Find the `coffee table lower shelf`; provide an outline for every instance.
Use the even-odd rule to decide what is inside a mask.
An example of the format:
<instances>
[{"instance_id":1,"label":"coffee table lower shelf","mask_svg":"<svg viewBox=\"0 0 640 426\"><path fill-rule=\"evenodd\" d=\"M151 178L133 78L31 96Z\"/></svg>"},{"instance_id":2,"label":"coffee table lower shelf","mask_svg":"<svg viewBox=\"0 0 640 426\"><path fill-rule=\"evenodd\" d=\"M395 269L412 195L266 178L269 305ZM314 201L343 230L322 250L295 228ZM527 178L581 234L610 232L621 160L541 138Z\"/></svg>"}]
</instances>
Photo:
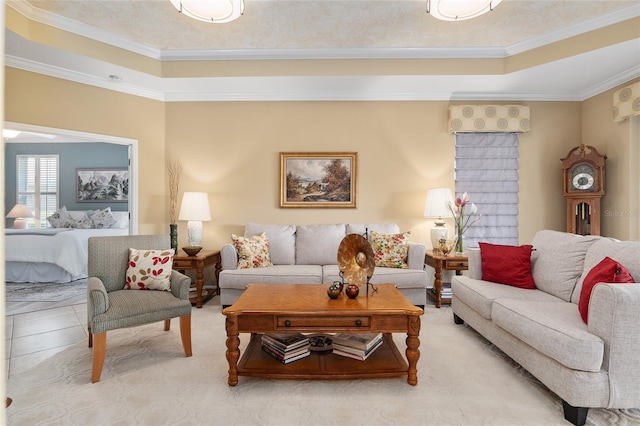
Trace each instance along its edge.
<instances>
[{"instance_id":1,"label":"coffee table lower shelf","mask_svg":"<svg viewBox=\"0 0 640 426\"><path fill-rule=\"evenodd\" d=\"M408 364L397 348L390 334L384 334L384 343L373 352L365 361L361 361L333 354L329 351L325 352L312 352L310 356L284 365L266 353L261 348L261 334L254 334L238 365L238 375L268 378L311 379L341 379L374 378L408 376Z\"/></svg>"}]
</instances>

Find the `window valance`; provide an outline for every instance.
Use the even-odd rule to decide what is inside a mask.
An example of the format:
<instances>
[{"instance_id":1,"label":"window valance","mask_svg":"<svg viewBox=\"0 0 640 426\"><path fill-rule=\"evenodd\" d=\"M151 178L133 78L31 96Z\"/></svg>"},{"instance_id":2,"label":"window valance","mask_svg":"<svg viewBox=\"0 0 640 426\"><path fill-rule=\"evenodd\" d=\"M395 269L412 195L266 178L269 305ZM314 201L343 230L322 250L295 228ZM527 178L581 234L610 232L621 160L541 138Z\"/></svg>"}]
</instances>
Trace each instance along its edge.
<instances>
[{"instance_id":1,"label":"window valance","mask_svg":"<svg viewBox=\"0 0 640 426\"><path fill-rule=\"evenodd\" d=\"M613 97L613 122L621 122L630 117L640 115L640 82L637 82L615 91Z\"/></svg>"},{"instance_id":2,"label":"window valance","mask_svg":"<svg viewBox=\"0 0 640 426\"><path fill-rule=\"evenodd\" d=\"M528 132L530 129L530 110L529 106L517 105L449 105L448 129L449 133L460 132L458 133L473 132L498 132L502 133L507 132Z\"/></svg>"}]
</instances>

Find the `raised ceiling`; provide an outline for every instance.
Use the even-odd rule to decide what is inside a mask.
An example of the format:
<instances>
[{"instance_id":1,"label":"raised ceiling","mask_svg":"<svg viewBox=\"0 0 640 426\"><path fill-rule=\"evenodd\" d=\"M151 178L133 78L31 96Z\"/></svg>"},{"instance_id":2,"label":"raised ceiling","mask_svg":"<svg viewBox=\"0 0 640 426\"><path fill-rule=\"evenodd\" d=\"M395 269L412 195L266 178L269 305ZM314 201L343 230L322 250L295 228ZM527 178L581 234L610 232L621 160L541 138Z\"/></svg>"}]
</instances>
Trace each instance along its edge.
<instances>
[{"instance_id":1,"label":"raised ceiling","mask_svg":"<svg viewBox=\"0 0 640 426\"><path fill-rule=\"evenodd\" d=\"M228 24L208 24L180 15L167 0L141 1L7 1L6 65L163 101L211 100L434 100L453 99L486 100L583 100L640 75L640 3L636 1L552 1L504 0L494 11L473 20L458 22L441 22L426 14L426 1L366 0L245 0L245 16Z\"/></svg>"}]
</instances>

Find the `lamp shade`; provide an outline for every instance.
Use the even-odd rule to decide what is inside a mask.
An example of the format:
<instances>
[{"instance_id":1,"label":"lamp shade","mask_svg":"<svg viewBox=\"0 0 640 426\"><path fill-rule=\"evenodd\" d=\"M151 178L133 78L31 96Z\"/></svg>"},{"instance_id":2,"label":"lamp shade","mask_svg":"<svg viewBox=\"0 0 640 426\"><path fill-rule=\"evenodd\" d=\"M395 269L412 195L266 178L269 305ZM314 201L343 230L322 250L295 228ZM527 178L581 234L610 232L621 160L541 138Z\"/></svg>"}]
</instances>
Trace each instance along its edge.
<instances>
[{"instance_id":1,"label":"lamp shade","mask_svg":"<svg viewBox=\"0 0 640 426\"><path fill-rule=\"evenodd\" d=\"M207 193L201 192L185 192L183 197L179 214L178 220L195 221L210 221L211 219L210 210Z\"/></svg>"},{"instance_id":2,"label":"lamp shade","mask_svg":"<svg viewBox=\"0 0 640 426\"><path fill-rule=\"evenodd\" d=\"M435 188L428 191L425 204L424 215L425 218L437 218L450 217L453 215L447 206L448 202L453 202L453 198L452 191L448 188Z\"/></svg>"},{"instance_id":3,"label":"lamp shade","mask_svg":"<svg viewBox=\"0 0 640 426\"><path fill-rule=\"evenodd\" d=\"M452 21L459 21L474 18L493 10L502 0L427 0L427 12L439 20Z\"/></svg>"},{"instance_id":4,"label":"lamp shade","mask_svg":"<svg viewBox=\"0 0 640 426\"><path fill-rule=\"evenodd\" d=\"M244 11L244 0L170 0L171 4L180 12L191 18L201 21L211 23L225 23L230 22L240 17Z\"/></svg>"}]
</instances>

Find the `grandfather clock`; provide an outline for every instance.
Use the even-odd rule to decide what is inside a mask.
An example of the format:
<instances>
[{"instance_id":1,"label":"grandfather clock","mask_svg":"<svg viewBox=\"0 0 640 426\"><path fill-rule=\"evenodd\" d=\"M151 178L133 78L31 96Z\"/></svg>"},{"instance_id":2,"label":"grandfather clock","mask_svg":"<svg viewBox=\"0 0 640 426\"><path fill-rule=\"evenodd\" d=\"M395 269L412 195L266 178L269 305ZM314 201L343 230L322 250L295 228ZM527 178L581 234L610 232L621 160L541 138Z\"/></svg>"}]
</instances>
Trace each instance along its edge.
<instances>
[{"instance_id":1,"label":"grandfather clock","mask_svg":"<svg viewBox=\"0 0 640 426\"><path fill-rule=\"evenodd\" d=\"M605 176L605 166L606 155L600 155L594 147L582 144L578 147L573 148L565 158L561 159L563 170L563 195L566 199L567 213L567 232L583 235L600 235L601 207L600 201L605 194L604 180Z\"/></svg>"}]
</instances>

